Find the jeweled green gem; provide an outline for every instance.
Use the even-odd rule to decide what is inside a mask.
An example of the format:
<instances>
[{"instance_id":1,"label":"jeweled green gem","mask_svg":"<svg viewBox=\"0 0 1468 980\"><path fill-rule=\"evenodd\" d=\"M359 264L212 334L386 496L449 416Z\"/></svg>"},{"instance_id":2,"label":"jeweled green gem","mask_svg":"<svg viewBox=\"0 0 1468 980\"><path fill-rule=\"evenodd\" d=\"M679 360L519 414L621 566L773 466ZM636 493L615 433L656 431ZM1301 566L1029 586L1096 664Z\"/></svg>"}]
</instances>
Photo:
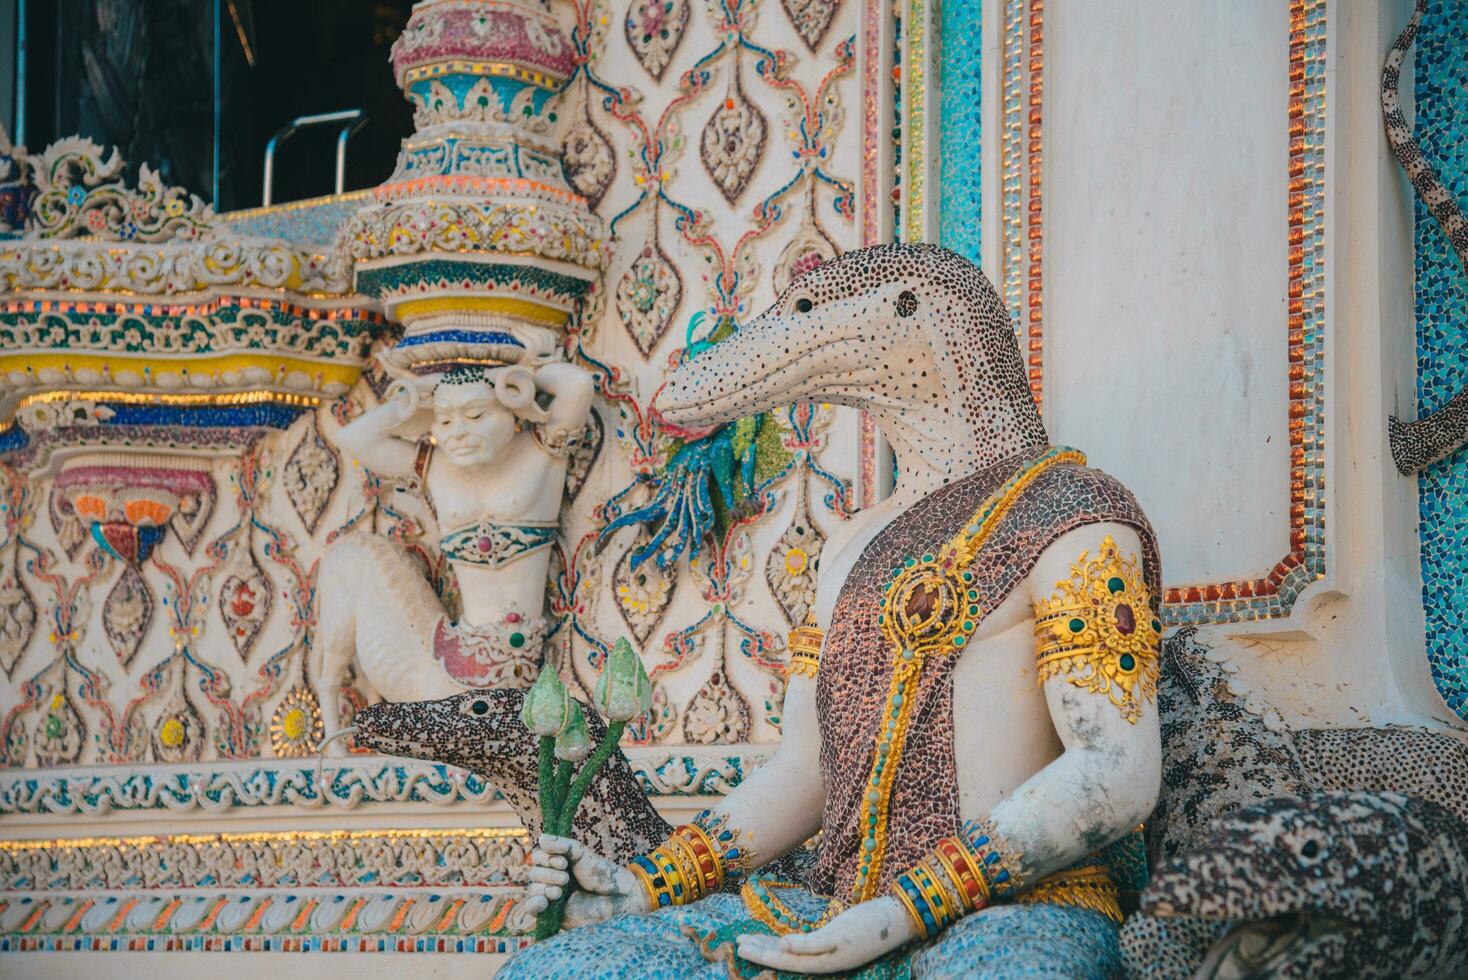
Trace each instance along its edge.
<instances>
[{"instance_id":1,"label":"jeweled green gem","mask_svg":"<svg viewBox=\"0 0 1468 980\"><path fill-rule=\"evenodd\" d=\"M1083 620L1078 618L1073 618L1068 622L1068 627L1072 633L1079 633L1083 631L1085 627L1085 624Z\"/></svg>"},{"instance_id":2,"label":"jeweled green gem","mask_svg":"<svg viewBox=\"0 0 1468 980\"><path fill-rule=\"evenodd\" d=\"M65 726L63 721L59 716L52 714L47 717L45 724L45 734L48 739L53 740L60 738L64 732Z\"/></svg>"},{"instance_id":3,"label":"jeweled green gem","mask_svg":"<svg viewBox=\"0 0 1468 980\"><path fill-rule=\"evenodd\" d=\"M1152 628L1154 632L1160 632L1162 627L1159 620L1154 619L1151 623Z\"/></svg>"},{"instance_id":4,"label":"jeweled green gem","mask_svg":"<svg viewBox=\"0 0 1468 980\"><path fill-rule=\"evenodd\" d=\"M509 643L512 647L517 649L523 647L526 641L525 635L519 632L515 632L510 634L508 639Z\"/></svg>"},{"instance_id":5,"label":"jeweled green gem","mask_svg":"<svg viewBox=\"0 0 1468 980\"><path fill-rule=\"evenodd\" d=\"M976 604L968 606L968 612L970 616L976 617L979 613L979 608Z\"/></svg>"},{"instance_id":6,"label":"jeweled green gem","mask_svg":"<svg viewBox=\"0 0 1468 980\"><path fill-rule=\"evenodd\" d=\"M1127 671L1133 670L1135 666L1135 658L1130 654L1123 654L1119 659L1119 664L1122 670Z\"/></svg>"},{"instance_id":7,"label":"jeweled green gem","mask_svg":"<svg viewBox=\"0 0 1468 980\"><path fill-rule=\"evenodd\" d=\"M1114 576L1107 580L1107 588L1113 594L1121 591L1126 587L1124 582L1120 577Z\"/></svg>"},{"instance_id":8,"label":"jeweled green gem","mask_svg":"<svg viewBox=\"0 0 1468 980\"><path fill-rule=\"evenodd\" d=\"M970 633L974 630L974 625L972 621L966 620L962 625L963 631Z\"/></svg>"}]
</instances>

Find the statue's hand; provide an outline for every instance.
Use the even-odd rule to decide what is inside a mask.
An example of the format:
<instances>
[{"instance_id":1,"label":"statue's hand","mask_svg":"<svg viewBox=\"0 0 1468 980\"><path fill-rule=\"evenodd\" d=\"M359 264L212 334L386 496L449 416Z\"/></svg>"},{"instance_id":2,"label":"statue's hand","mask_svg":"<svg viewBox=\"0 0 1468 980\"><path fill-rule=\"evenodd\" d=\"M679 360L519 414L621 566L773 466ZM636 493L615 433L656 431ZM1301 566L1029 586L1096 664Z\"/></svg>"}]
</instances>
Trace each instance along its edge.
<instances>
[{"instance_id":1,"label":"statue's hand","mask_svg":"<svg viewBox=\"0 0 1468 980\"><path fill-rule=\"evenodd\" d=\"M553 397L547 411L547 422L554 428L568 430L579 429L588 419L594 394L595 382L591 374L579 366L564 362L553 362L540 366L535 373L535 386Z\"/></svg>"},{"instance_id":2,"label":"statue's hand","mask_svg":"<svg viewBox=\"0 0 1468 980\"><path fill-rule=\"evenodd\" d=\"M566 906L563 923L566 928L597 923L621 914L649 911L646 892L631 872L599 855L572 839L551 835L543 835L531 856L529 892L521 907L521 914L527 917L537 915L562 894L573 873L579 888L572 892Z\"/></svg>"},{"instance_id":3,"label":"statue's hand","mask_svg":"<svg viewBox=\"0 0 1468 980\"><path fill-rule=\"evenodd\" d=\"M738 956L751 962L777 970L819 974L854 970L896 949L917 937L911 918L895 898L884 896L860 903L839 914L824 926L804 934L797 933L780 937L748 933L738 938L737 945Z\"/></svg>"},{"instance_id":4,"label":"statue's hand","mask_svg":"<svg viewBox=\"0 0 1468 980\"><path fill-rule=\"evenodd\" d=\"M394 381L385 394L383 403L393 415L388 427L394 432L410 429L425 429L429 407L425 400L425 383L420 379L408 377Z\"/></svg>"}]
</instances>

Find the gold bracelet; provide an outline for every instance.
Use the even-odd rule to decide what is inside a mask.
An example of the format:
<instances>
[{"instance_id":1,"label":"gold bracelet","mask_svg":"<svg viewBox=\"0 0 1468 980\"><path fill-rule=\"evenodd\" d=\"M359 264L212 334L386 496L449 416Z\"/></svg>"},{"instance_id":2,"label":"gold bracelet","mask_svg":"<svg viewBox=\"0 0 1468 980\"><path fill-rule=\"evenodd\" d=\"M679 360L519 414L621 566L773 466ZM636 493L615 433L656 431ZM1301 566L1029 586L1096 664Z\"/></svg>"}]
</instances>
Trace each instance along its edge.
<instances>
[{"instance_id":1,"label":"gold bracelet","mask_svg":"<svg viewBox=\"0 0 1468 980\"><path fill-rule=\"evenodd\" d=\"M648 854L635 857L628 867L637 877L646 891L653 909L687 904L689 890L676 861L666 847L659 847Z\"/></svg>"},{"instance_id":2,"label":"gold bracelet","mask_svg":"<svg viewBox=\"0 0 1468 980\"><path fill-rule=\"evenodd\" d=\"M804 676L815 678L818 673L821 647L823 642L824 632L815 625L813 618L809 618L803 625L792 630L789 634L787 645L790 651L790 659L786 670L787 676Z\"/></svg>"}]
</instances>

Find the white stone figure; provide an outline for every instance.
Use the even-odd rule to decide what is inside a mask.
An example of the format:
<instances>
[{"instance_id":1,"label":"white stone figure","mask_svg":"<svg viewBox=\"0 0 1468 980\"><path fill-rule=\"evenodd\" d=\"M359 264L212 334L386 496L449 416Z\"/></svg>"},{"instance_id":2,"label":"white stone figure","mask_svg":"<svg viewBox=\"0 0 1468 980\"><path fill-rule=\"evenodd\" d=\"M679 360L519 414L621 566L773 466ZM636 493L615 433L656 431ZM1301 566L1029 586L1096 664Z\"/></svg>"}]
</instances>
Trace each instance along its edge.
<instances>
[{"instance_id":1,"label":"white stone figure","mask_svg":"<svg viewBox=\"0 0 1468 980\"><path fill-rule=\"evenodd\" d=\"M823 558L813 623L794 632L782 740L774 757L662 847L622 868L568 837L543 836L534 854L526 917L558 898L574 874L563 934L518 953L500 977L605 976L726 977L730 952L755 965L803 974L852 970L911 943L913 975L1110 977L1120 972L1117 892L1102 849L1137 826L1155 805L1161 778L1156 686L1160 629L1155 541L1140 508L1117 481L1085 466L1081 453L1050 446L1004 306L987 280L966 259L930 245L887 245L847 253L796 280L769 311L678 369L659 399L665 417L680 425L708 425L803 401L828 401L869 411L894 448L900 477L895 494L833 533ZM756 873L736 895L717 887L798 847L819 831L821 837L807 881L764 884ZM703 944L750 920L764 923L715 955ZM906 890L937 881L941 902ZM1114 379L1098 378L1094 394L1100 407ZM654 924L621 915L653 911Z\"/></svg>"},{"instance_id":2,"label":"white stone figure","mask_svg":"<svg viewBox=\"0 0 1468 980\"><path fill-rule=\"evenodd\" d=\"M361 682L388 702L444 697L469 688L527 688L537 675L546 631L543 608L550 551L556 533L570 450L584 431L595 387L587 371L562 361L538 366L458 366L439 376L399 379L382 402L341 429L338 444L367 468L387 480L419 480L439 525L441 550L452 563L462 600L462 617L452 622L419 568L399 545L381 536L356 531L328 547L319 572L320 614L310 656L310 673L328 733L338 728L342 676L355 655Z\"/></svg>"}]
</instances>

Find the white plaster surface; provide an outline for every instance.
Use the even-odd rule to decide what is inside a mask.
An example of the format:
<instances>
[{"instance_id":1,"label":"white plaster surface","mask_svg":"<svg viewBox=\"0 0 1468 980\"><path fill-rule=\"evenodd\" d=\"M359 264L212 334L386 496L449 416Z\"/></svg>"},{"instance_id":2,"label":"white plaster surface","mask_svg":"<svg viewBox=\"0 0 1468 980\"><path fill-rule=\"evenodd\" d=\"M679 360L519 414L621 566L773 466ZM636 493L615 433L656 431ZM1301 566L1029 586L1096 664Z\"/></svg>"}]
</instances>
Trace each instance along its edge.
<instances>
[{"instance_id":1,"label":"white plaster surface","mask_svg":"<svg viewBox=\"0 0 1468 980\"><path fill-rule=\"evenodd\" d=\"M1093 463L1132 487L1158 530L1169 585L1260 577L1289 551L1286 326L1287 6L1274 0L1148 2L1144 0L1062 0L1046 5L1045 246L1046 415L1054 440L1085 449Z\"/></svg>"}]
</instances>

